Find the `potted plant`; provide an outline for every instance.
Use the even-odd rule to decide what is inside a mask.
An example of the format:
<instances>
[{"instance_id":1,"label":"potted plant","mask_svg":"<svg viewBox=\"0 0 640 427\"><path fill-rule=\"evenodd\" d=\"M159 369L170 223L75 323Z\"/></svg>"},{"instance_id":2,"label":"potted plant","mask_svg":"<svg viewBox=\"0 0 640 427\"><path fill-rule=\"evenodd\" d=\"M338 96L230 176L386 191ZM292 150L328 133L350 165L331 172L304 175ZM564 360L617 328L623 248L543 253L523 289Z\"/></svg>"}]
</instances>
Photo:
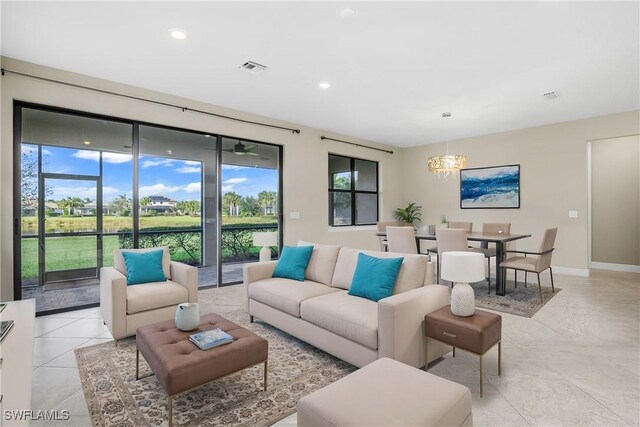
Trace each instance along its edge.
<instances>
[{"instance_id":1,"label":"potted plant","mask_svg":"<svg viewBox=\"0 0 640 427\"><path fill-rule=\"evenodd\" d=\"M416 203L410 203L404 208L398 208L393 212L394 216L399 222L414 226L414 223L421 220L421 212L422 206L416 205Z\"/></svg>"}]
</instances>

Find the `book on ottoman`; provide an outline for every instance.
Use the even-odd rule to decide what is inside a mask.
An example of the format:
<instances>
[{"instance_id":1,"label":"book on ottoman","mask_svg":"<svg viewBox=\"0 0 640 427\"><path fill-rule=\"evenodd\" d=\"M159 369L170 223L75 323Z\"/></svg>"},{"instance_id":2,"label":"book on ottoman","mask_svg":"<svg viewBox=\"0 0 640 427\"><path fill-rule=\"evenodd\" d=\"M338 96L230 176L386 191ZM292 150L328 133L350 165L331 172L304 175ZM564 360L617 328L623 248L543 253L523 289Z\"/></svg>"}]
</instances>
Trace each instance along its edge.
<instances>
[{"instance_id":1,"label":"book on ottoman","mask_svg":"<svg viewBox=\"0 0 640 427\"><path fill-rule=\"evenodd\" d=\"M190 341L192 342L202 350L207 350L225 344L233 342L233 337L220 329L217 328L215 329L197 333L190 336Z\"/></svg>"}]
</instances>

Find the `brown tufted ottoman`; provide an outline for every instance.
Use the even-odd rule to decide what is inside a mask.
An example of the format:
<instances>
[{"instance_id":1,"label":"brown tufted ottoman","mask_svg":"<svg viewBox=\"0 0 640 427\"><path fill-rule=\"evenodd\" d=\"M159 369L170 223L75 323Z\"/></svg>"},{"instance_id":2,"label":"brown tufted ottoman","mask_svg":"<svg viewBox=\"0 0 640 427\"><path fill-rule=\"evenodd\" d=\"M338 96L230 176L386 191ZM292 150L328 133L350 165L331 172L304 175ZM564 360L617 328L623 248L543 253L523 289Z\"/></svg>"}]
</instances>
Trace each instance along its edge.
<instances>
[{"instance_id":1,"label":"brown tufted ottoman","mask_svg":"<svg viewBox=\"0 0 640 427\"><path fill-rule=\"evenodd\" d=\"M195 331L185 332L178 330L173 320L156 323L138 328L136 332L136 379L139 379L139 354L141 353L168 394L168 416L169 426L172 426L172 415L173 397L178 394L247 368L264 363L264 391L267 387L267 374L268 342L250 331L216 314L209 314L201 317L199 328ZM231 335L235 339L232 343L204 351L188 340L192 333L219 328Z\"/></svg>"}]
</instances>

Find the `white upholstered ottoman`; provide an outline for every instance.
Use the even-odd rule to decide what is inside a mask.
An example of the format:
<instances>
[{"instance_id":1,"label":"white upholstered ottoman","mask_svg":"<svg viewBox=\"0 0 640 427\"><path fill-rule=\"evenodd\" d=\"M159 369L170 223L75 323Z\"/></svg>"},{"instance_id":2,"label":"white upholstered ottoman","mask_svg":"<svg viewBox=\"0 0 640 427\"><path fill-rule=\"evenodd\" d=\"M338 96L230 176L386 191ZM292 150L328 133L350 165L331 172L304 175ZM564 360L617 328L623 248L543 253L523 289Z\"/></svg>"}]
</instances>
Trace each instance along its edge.
<instances>
[{"instance_id":1,"label":"white upholstered ottoman","mask_svg":"<svg viewBox=\"0 0 640 427\"><path fill-rule=\"evenodd\" d=\"M300 399L297 406L297 424L304 427L313 426L472 426L472 407L470 390L466 387L388 358L382 358L335 382Z\"/></svg>"}]
</instances>

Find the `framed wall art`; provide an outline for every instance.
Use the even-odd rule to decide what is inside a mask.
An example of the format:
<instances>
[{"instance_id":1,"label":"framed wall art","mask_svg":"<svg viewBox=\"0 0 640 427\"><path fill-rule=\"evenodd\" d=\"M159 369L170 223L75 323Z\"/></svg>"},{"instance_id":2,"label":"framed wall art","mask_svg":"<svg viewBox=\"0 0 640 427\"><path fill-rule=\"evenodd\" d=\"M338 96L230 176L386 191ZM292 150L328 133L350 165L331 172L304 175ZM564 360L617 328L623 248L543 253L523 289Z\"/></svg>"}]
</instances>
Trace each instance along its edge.
<instances>
[{"instance_id":1,"label":"framed wall art","mask_svg":"<svg viewBox=\"0 0 640 427\"><path fill-rule=\"evenodd\" d=\"M515 209L520 208L520 165L506 165L500 166L464 169L460 170L460 209Z\"/></svg>"}]
</instances>

